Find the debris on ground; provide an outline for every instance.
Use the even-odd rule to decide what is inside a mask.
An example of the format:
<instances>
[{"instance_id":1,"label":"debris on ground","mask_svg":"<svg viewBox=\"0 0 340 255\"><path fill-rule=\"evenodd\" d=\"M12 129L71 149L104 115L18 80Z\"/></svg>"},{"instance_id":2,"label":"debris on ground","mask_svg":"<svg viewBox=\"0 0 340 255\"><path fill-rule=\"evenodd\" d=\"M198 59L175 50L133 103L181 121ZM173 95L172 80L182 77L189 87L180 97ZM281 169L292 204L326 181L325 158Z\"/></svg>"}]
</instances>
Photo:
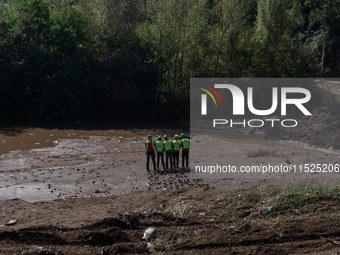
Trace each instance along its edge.
<instances>
[{"instance_id":1,"label":"debris on ground","mask_svg":"<svg viewBox=\"0 0 340 255\"><path fill-rule=\"evenodd\" d=\"M264 215L271 211L271 209L274 207L271 206L266 207L264 210L263 209L261 213L263 214L261 215Z\"/></svg>"},{"instance_id":2,"label":"debris on ground","mask_svg":"<svg viewBox=\"0 0 340 255\"><path fill-rule=\"evenodd\" d=\"M145 230L143 238L143 240L148 241L150 241L152 237L156 234L156 229L152 227L150 227L146 230Z\"/></svg>"},{"instance_id":3,"label":"debris on ground","mask_svg":"<svg viewBox=\"0 0 340 255\"><path fill-rule=\"evenodd\" d=\"M18 222L15 220L11 220L6 224L7 226L16 224Z\"/></svg>"}]
</instances>

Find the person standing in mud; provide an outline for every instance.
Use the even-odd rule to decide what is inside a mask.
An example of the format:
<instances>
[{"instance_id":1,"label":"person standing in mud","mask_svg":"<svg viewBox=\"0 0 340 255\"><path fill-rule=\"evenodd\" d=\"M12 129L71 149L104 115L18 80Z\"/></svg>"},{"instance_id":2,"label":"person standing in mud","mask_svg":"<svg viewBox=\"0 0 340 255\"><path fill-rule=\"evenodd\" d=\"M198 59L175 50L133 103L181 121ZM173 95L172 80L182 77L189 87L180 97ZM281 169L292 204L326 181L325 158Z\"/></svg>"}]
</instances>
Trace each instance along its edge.
<instances>
[{"instance_id":1,"label":"person standing in mud","mask_svg":"<svg viewBox=\"0 0 340 255\"><path fill-rule=\"evenodd\" d=\"M161 158L163 169L163 170L165 169L164 162L164 144L162 140L162 137L160 136L158 136L158 141L156 143L157 160L157 170L160 171L159 167L159 163L160 159Z\"/></svg>"},{"instance_id":2,"label":"person standing in mud","mask_svg":"<svg viewBox=\"0 0 340 255\"><path fill-rule=\"evenodd\" d=\"M174 168L177 169L179 168L179 154L181 142L178 140L179 136L177 135L174 136L175 140L173 142L172 140L173 150L173 160Z\"/></svg>"},{"instance_id":3,"label":"person standing in mud","mask_svg":"<svg viewBox=\"0 0 340 255\"><path fill-rule=\"evenodd\" d=\"M181 143L182 153L182 167L184 170L184 162L186 159L186 168L190 168L188 166L188 157L189 153L190 141L188 138L186 138L184 133L181 134L182 139Z\"/></svg>"},{"instance_id":4,"label":"person standing in mud","mask_svg":"<svg viewBox=\"0 0 340 255\"><path fill-rule=\"evenodd\" d=\"M167 171L168 169L169 171L168 159L170 162L169 161L170 165L170 169L172 170L173 169L172 162L172 153L173 155L172 151L173 149L172 142L169 140L168 139L167 135L164 135L164 145L166 161L165 163Z\"/></svg>"},{"instance_id":5,"label":"person standing in mud","mask_svg":"<svg viewBox=\"0 0 340 255\"><path fill-rule=\"evenodd\" d=\"M150 156L152 159L153 163L154 171L156 171L155 156L155 151L154 151L156 144L154 140L152 140L152 135L150 134L148 135L148 139L145 143L147 159L146 165L147 171L150 171L149 166Z\"/></svg>"}]
</instances>

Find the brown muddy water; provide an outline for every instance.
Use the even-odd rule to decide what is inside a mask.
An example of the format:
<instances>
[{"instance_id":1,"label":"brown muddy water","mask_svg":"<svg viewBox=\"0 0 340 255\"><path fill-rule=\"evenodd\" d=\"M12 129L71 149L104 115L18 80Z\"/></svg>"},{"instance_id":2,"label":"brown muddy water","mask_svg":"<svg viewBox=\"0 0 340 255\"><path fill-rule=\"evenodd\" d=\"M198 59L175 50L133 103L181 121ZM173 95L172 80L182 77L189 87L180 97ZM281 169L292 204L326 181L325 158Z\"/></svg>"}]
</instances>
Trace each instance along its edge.
<instances>
[{"instance_id":1,"label":"brown muddy water","mask_svg":"<svg viewBox=\"0 0 340 255\"><path fill-rule=\"evenodd\" d=\"M1 128L0 133L0 200L18 198L30 201L59 198L103 196L127 193L142 190L148 187L145 166L145 147L144 143L149 132L155 137L166 134L170 136L180 134L184 130L170 129L110 129L100 130L66 129L22 128Z\"/></svg>"},{"instance_id":2,"label":"brown muddy water","mask_svg":"<svg viewBox=\"0 0 340 255\"><path fill-rule=\"evenodd\" d=\"M85 130L65 129L19 128L0 129L0 200L19 198L28 201L34 201L59 198L63 199L93 197L103 197L145 190L174 188L179 189L192 187L198 184L187 181L189 175L179 176L183 173L150 173L146 172L145 141L149 132L155 137L166 134L170 137L183 132L190 135L193 147L190 153L190 167L194 167L195 161L202 165L210 165L217 162L224 166L230 164L236 166L266 164L277 165L288 160L295 164L310 163L322 163L335 164L340 161L340 151L320 151L300 144L280 141L270 141L251 137L245 134L227 132L227 141L221 142L217 134L206 135L191 133L184 129L172 129L168 128L128 129ZM270 174L256 177L251 174L244 176L218 176L211 178L190 176L192 180L202 179L202 183L218 188L236 188L265 187L267 183L284 185L293 181L306 183L310 181L312 177L304 173L292 173L273 178ZM316 174L319 180L326 178L320 174ZM268 152L270 156L262 156L261 152Z\"/></svg>"},{"instance_id":3,"label":"brown muddy water","mask_svg":"<svg viewBox=\"0 0 340 255\"><path fill-rule=\"evenodd\" d=\"M130 138L134 136L146 136L148 132L153 132L145 129L123 130L123 129L93 130L59 129L30 128L0 128L0 139L1 143L0 150L0 154L4 154L8 153L12 151L21 150L28 150L49 147L53 147L58 144L58 140L63 139L87 139L93 136L100 136L121 137ZM160 130L154 130L153 133L158 131ZM164 130L160 133L166 133Z\"/></svg>"}]
</instances>

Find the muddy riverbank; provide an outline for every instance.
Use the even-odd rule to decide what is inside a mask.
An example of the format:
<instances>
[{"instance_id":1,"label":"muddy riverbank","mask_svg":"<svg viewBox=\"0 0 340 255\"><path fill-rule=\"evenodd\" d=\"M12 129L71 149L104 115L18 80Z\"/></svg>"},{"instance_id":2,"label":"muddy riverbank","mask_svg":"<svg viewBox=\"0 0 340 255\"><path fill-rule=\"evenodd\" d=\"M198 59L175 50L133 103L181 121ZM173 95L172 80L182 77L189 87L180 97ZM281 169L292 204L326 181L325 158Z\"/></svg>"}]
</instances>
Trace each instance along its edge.
<instances>
[{"instance_id":1,"label":"muddy riverbank","mask_svg":"<svg viewBox=\"0 0 340 255\"><path fill-rule=\"evenodd\" d=\"M29 201L62 197L87 197L126 193L146 188L147 180L145 174L144 144L145 138L150 130L119 130L115 129L103 130L68 130L31 128L22 130L14 129L2 132L2 154L0 158L0 199L20 198ZM177 130L165 130L161 132L156 129L152 133L173 135Z\"/></svg>"},{"instance_id":2,"label":"muddy riverbank","mask_svg":"<svg viewBox=\"0 0 340 255\"><path fill-rule=\"evenodd\" d=\"M267 231L261 224L250 227L251 221L232 223L232 215L223 216L210 211L211 206L218 208L220 200L228 190L255 190L260 192L268 187L287 187L295 183L310 185L336 183L338 179L335 172L331 177L318 173L254 174L256 173L211 175L206 173L192 173L196 165L232 165L238 167L245 165L266 165L321 163L336 165L340 160L340 151L317 148L303 143L257 138L243 133L225 132L222 137L213 133L209 135L191 132L190 166L191 172L179 170L168 172L146 172L144 144L147 134L172 136L184 132L188 134L188 130L167 128L153 129L133 129L81 130L35 129L31 128L14 134L2 132L4 142L2 144L3 152L0 156L0 246L1 254L112 254L146 254L151 252L146 242L141 240L143 232L148 226L156 226L158 230L157 239L153 244L154 249L164 251L168 254L198 254L251 252L251 254L279 254L283 251L290 253L299 253L329 250L325 254L331 254L332 248L323 240L315 240L308 237L310 232L321 233L325 238L336 235L335 227L326 233L319 232L317 227L308 227L311 220L307 217L301 218L304 223L303 234L296 236L294 227L297 223L288 219L283 229L271 228ZM282 232L295 238L293 243L290 239L274 242L266 235L276 235ZM314 226L318 225L327 228L333 225L333 220L325 221L318 218L312 220ZM195 217L185 218L191 207L198 209ZM251 243L242 241L246 235L251 237ZM15 225L7 225L11 220ZM172 244L168 245L170 239Z\"/></svg>"},{"instance_id":3,"label":"muddy riverbank","mask_svg":"<svg viewBox=\"0 0 340 255\"><path fill-rule=\"evenodd\" d=\"M17 149L0 155L0 200L18 198L28 201L34 201L58 198L71 198L104 197L116 194L123 194L145 190L164 189L162 190L209 186L224 189L241 188L262 188L269 185L277 185L282 186L292 183L307 183L313 180L325 183L332 183L336 181L337 173L333 172L331 176L317 173L293 172L280 175L246 173L242 175L237 173L223 173L219 175L203 174L191 174L182 170L171 172L146 172L144 143L149 132L155 136L167 134L171 137L187 130L162 129L104 130L76 130L28 129L14 135L6 134L2 147L7 149L27 145L26 149ZM239 168L244 165L278 165L288 161L296 165L308 163L325 163L334 165L340 162L340 154L338 150L322 150L294 142L274 141L256 138L246 134L228 132L226 141L215 135L208 136L192 133L191 138L190 166L192 173L196 165L207 165L211 164L230 165ZM211 149L211 143L217 144Z\"/></svg>"}]
</instances>

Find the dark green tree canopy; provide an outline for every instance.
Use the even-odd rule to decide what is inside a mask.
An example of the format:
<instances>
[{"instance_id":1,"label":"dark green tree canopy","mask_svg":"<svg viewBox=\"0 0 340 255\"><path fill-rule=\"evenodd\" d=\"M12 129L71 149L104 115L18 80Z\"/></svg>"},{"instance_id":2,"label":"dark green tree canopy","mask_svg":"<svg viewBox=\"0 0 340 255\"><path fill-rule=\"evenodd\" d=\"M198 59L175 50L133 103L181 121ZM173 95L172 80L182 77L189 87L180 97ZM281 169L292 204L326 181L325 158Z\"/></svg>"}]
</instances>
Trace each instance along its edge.
<instances>
[{"instance_id":1,"label":"dark green tree canopy","mask_svg":"<svg viewBox=\"0 0 340 255\"><path fill-rule=\"evenodd\" d=\"M138 118L189 118L189 77L339 77L340 33L340 1L282 0L115 0L76 0L14 0L8 1L0 0L0 118L12 120L58 122L95 121L99 119Z\"/></svg>"}]
</instances>

